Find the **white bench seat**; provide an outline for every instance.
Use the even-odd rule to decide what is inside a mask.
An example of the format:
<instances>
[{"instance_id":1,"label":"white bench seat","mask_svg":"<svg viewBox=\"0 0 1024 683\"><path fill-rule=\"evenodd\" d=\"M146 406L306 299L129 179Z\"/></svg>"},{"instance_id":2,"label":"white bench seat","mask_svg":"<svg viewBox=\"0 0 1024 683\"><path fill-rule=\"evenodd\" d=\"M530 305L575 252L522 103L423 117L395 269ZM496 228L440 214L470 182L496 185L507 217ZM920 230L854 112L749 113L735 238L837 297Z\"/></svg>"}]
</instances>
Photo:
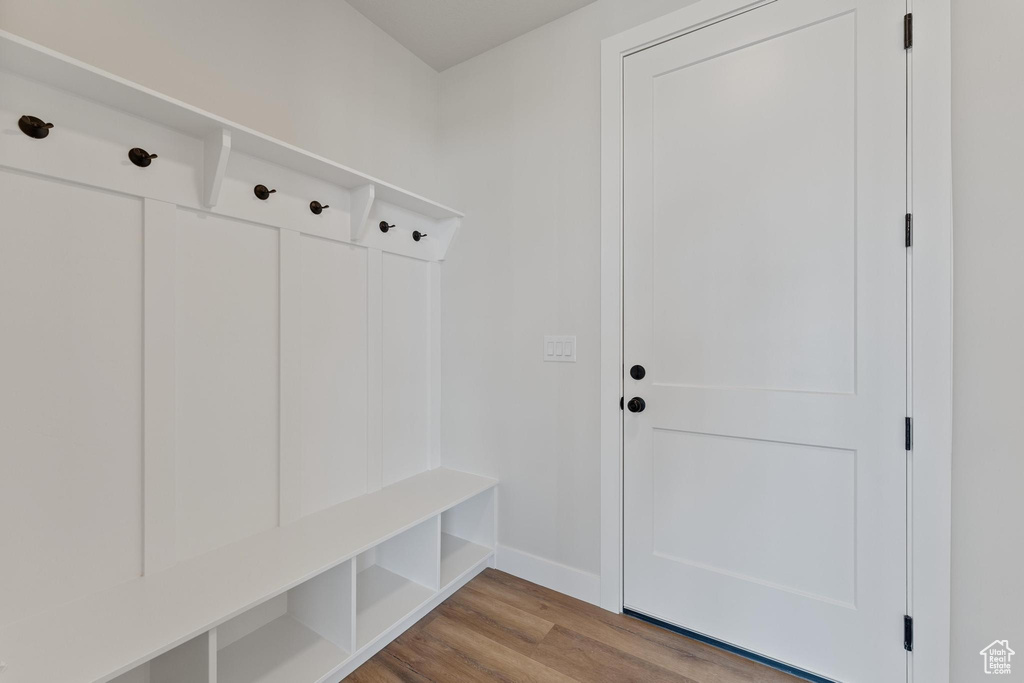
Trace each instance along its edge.
<instances>
[{"instance_id":1,"label":"white bench seat","mask_svg":"<svg viewBox=\"0 0 1024 683\"><path fill-rule=\"evenodd\" d=\"M0 676L0 683L92 683L108 681L325 572L399 534L495 486L493 479L441 468L418 475L312 515L287 526L273 529L156 573L15 623L0 631L0 658L8 667ZM387 624L372 627L383 635ZM473 560L487 559L478 554Z\"/></svg>"}]
</instances>

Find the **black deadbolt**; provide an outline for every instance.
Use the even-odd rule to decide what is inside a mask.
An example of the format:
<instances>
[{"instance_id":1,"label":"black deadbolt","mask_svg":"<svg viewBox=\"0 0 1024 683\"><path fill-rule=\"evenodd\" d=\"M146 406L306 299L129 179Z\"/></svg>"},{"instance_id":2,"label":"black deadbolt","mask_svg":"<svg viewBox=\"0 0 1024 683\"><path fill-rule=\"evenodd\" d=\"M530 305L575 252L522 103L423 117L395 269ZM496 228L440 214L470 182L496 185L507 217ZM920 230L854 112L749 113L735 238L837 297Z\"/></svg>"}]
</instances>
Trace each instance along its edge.
<instances>
[{"instance_id":1,"label":"black deadbolt","mask_svg":"<svg viewBox=\"0 0 1024 683\"><path fill-rule=\"evenodd\" d=\"M635 380L643 380L646 374L645 368L641 365L634 365L630 370L630 376Z\"/></svg>"},{"instance_id":2,"label":"black deadbolt","mask_svg":"<svg viewBox=\"0 0 1024 683\"><path fill-rule=\"evenodd\" d=\"M18 122L20 130L28 136L38 139L42 139L47 137L51 128L53 128L53 124L45 122L37 117L28 115L22 115Z\"/></svg>"},{"instance_id":3,"label":"black deadbolt","mask_svg":"<svg viewBox=\"0 0 1024 683\"><path fill-rule=\"evenodd\" d=\"M131 149L128 154L130 161L135 165L139 167L147 167L151 165L152 159L159 157L155 154L150 154L143 149L137 147Z\"/></svg>"},{"instance_id":4,"label":"black deadbolt","mask_svg":"<svg viewBox=\"0 0 1024 683\"><path fill-rule=\"evenodd\" d=\"M310 209L313 214L320 215L324 209L329 208L329 205L322 205L319 201L314 200L309 205Z\"/></svg>"},{"instance_id":5,"label":"black deadbolt","mask_svg":"<svg viewBox=\"0 0 1024 683\"><path fill-rule=\"evenodd\" d=\"M267 200L271 194L276 192L276 189L268 189L264 184L259 184L254 187L254 192L255 196L261 200Z\"/></svg>"},{"instance_id":6,"label":"black deadbolt","mask_svg":"<svg viewBox=\"0 0 1024 683\"><path fill-rule=\"evenodd\" d=\"M646 406L645 400L639 397L634 397L628 401L627 406L630 412L637 413L643 412L645 410Z\"/></svg>"}]
</instances>

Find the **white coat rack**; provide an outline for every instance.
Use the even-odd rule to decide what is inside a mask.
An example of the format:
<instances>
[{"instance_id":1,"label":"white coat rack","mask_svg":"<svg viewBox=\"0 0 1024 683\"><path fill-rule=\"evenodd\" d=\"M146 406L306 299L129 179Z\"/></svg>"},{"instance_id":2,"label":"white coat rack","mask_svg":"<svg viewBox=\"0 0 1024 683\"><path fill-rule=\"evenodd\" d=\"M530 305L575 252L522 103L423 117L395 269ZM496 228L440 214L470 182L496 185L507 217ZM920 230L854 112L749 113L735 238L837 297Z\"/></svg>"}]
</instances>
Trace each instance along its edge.
<instances>
[{"instance_id":1,"label":"white coat rack","mask_svg":"<svg viewBox=\"0 0 1024 683\"><path fill-rule=\"evenodd\" d=\"M0 370L0 472L0 683L317 683L341 679L495 559L496 480L440 467L440 266L462 221L460 212L0 31L0 313L5 317Z\"/></svg>"}]
</instances>

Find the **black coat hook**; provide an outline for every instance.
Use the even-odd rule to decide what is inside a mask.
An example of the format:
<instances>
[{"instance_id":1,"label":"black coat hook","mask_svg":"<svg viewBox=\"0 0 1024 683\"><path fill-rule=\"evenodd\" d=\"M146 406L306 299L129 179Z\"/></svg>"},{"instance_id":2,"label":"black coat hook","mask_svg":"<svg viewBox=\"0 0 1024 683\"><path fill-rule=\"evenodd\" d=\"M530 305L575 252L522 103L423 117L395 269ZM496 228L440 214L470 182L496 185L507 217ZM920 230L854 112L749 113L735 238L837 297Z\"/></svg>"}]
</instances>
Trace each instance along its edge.
<instances>
[{"instance_id":1,"label":"black coat hook","mask_svg":"<svg viewBox=\"0 0 1024 683\"><path fill-rule=\"evenodd\" d=\"M137 147L131 149L128 154L130 161L135 165L141 167L146 167L150 166L152 159L158 158L158 155L154 154L150 154L143 149Z\"/></svg>"},{"instance_id":2,"label":"black coat hook","mask_svg":"<svg viewBox=\"0 0 1024 683\"><path fill-rule=\"evenodd\" d=\"M310 203L309 207L312 213L316 215L320 215L324 209L329 208L329 205L322 204L318 201L315 200Z\"/></svg>"},{"instance_id":3,"label":"black coat hook","mask_svg":"<svg viewBox=\"0 0 1024 683\"><path fill-rule=\"evenodd\" d=\"M396 226L392 224L389 224L385 221L381 221L379 225L381 232L387 233L390 229Z\"/></svg>"},{"instance_id":4,"label":"black coat hook","mask_svg":"<svg viewBox=\"0 0 1024 683\"><path fill-rule=\"evenodd\" d=\"M24 115L20 117L18 124L21 131L30 137L38 139L42 139L47 137L50 129L54 127L54 124L45 122L37 117L28 115Z\"/></svg>"},{"instance_id":5,"label":"black coat hook","mask_svg":"<svg viewBox=\"0 0 1024 683\"><path fill-rule=\"evenodd\" d=\"M412 236L414 240L418 242L419 241L424 237L428 236L427 233L422 233L418 231L413 231Z\"/></svg>"},{"instance_id":6,"label":"black coat hook","mask_svg":"<svg viewBox=\"0 0 1024 683\"><path fill-rule=\"evenodd\" d=\"M276 192L276 189L268 189L264 184L259 184L254 187L254 192L255 196L261 200L267 200L271 194Z\"/></svg>"}]
</instances>

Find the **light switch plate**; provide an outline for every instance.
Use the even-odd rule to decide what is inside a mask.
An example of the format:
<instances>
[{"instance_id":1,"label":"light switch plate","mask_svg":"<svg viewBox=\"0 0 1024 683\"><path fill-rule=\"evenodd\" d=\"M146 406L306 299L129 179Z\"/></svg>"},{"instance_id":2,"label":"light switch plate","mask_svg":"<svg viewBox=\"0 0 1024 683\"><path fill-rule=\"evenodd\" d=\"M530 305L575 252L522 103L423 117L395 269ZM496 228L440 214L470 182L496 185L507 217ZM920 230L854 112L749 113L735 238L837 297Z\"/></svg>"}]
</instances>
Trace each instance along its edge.
<instances>
[{"instance_id":1,"label":"light switch plate","mask_svg":"<svg viewBox=\"0 0 1024 683\"><path fill-rule=\"evenodd\" d=\"M544 338L544 362L576 362L577 345L575 336L546 335Z\"/></svg>"}]
</instances>

